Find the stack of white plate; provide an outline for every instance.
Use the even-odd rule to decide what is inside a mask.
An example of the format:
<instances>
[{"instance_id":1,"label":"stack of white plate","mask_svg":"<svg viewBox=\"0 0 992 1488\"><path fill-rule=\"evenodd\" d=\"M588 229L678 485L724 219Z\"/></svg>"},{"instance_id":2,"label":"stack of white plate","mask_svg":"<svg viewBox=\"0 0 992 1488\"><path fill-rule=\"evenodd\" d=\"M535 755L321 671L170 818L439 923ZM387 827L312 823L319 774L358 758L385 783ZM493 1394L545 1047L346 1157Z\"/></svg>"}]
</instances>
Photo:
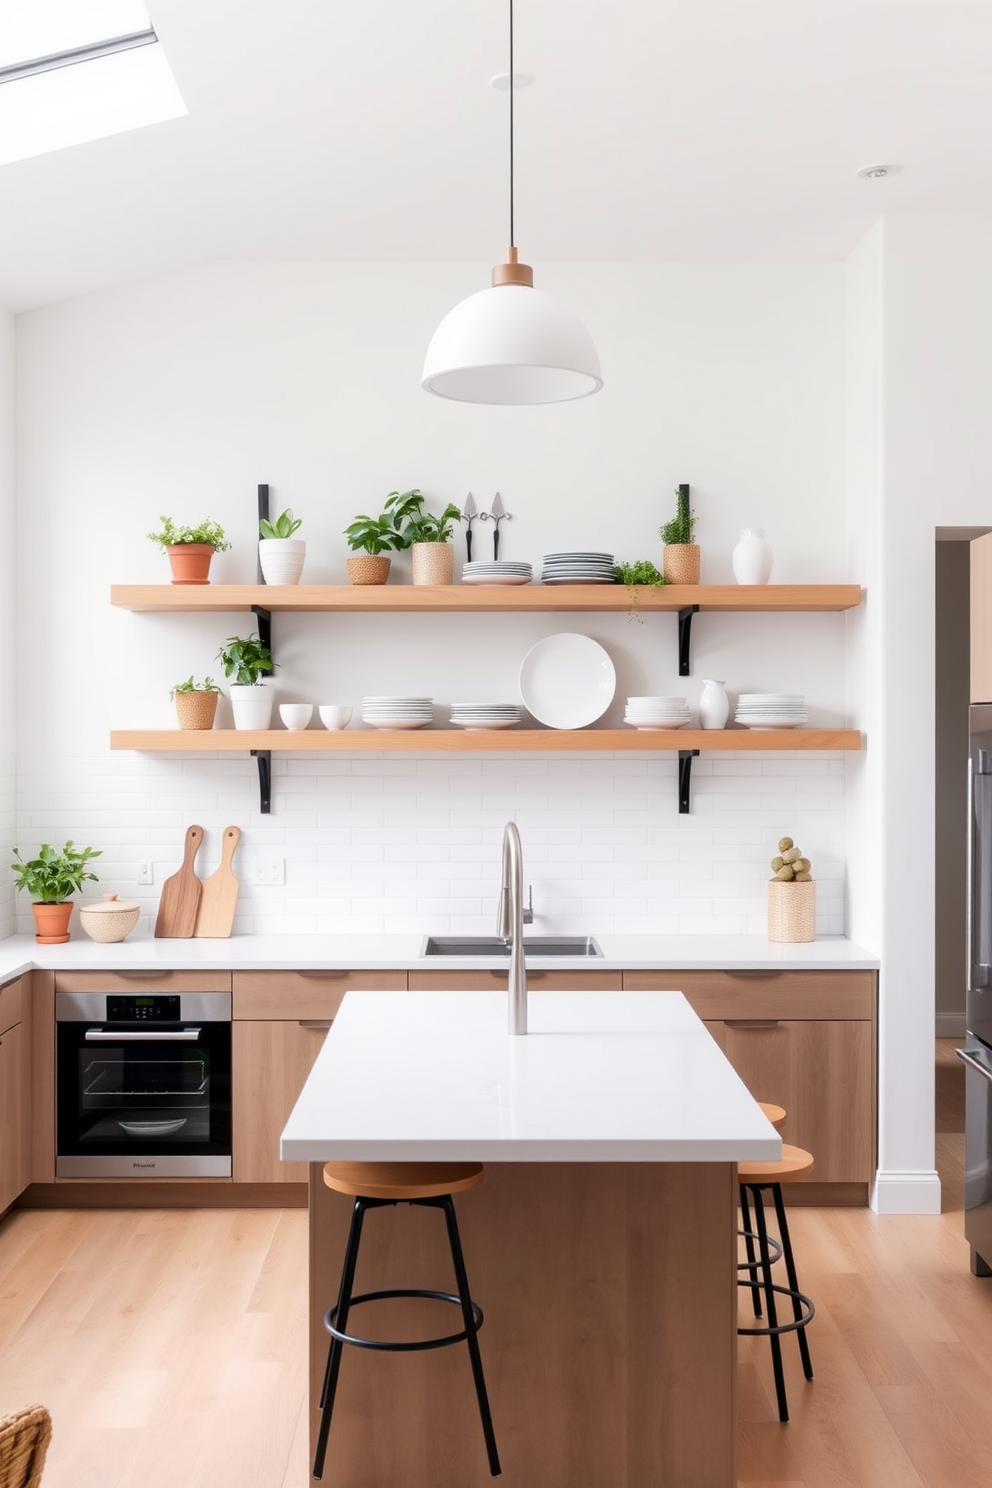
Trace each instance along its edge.
<instances>
[{"instance_id":1,"label":"stack of white plate","mask_svg":"<svg viewBox=\"0 0 992 1488\"><path fill-rule=\"evenodd\" d=\"M548 584L587 583L615 583L614 567L615 559L613 554L593 552L564 552L544 555L541 582Z\"/></svg>"},{"instance_id":2,"label":"stack of white plate","mask_svg":"<svg viewBox=\"0 0 992 1488\"><path fill-rule=\"evenodd\" d=\"M432 699L428 697L406 696L372 696L363 698L362 720L375 729L414 729L424 727L433 721Z\"/></svg>"},{"instance_id":3,"label":"stack of white plate","mask_svg":"<svg viewBox=\"0 0 992 1488\"><path fill-rule=\"evenodd\" d=\"M638 729L647 730L677 729L682 727L691 719L685 697L667 696L628 697L624 722Z\"/></svg>"},{"instance_id":4,"label":"stack of white plate","mask_svg":"<svg viewBox=\"0 0 992 1488\"><path fill-rule=\"evenodd\" d=\"M497 703L451 703L450 722L469 731L500 729L513 726L521 721L523 710L519 704Z\"/></svg>"},{"instance_id":5,"label":"stack of white plate","mask_svg":"<svg viewBox=\"0 0 992 1488\"><path fill-rule=\"evenodd\" d=\"M740 693L735 716L737 723L753 729L780 729L797 727L807 722L805 698L803 694L771 693Z\"/></svg>"},{"instance_id":6,"label":"stack of white plate","mask_svg":"<svg viewBox=\"0 0 992 1488\"><path fill-rule=\"evenodd\" d=\"M522 585L530 583L533 575L531 563L505 560L480 561L467 562L463 565L462 576L462 583L483 586Z\"/></svg>"}]
</instances>

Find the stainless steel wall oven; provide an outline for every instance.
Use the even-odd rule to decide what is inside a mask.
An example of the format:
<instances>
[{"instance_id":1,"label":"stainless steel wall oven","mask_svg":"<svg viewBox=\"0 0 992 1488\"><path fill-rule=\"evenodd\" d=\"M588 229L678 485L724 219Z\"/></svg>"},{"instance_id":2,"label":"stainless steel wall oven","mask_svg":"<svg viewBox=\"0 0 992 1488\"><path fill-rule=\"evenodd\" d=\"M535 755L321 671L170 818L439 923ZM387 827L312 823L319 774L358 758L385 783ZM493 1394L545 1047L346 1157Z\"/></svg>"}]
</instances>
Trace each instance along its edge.
<instances>
[{"instance_id":1,"label":"stainless steel wall oven","mask_svg":"<svg viewBox=\"0 0 992 1488\"><path fill-rule=\"evenodd\" d=\"M56 1177L230 1177L232 1170L231 1044L231 993L109 993L60 991L56 996Z\"/></svg>"}]
</instances>

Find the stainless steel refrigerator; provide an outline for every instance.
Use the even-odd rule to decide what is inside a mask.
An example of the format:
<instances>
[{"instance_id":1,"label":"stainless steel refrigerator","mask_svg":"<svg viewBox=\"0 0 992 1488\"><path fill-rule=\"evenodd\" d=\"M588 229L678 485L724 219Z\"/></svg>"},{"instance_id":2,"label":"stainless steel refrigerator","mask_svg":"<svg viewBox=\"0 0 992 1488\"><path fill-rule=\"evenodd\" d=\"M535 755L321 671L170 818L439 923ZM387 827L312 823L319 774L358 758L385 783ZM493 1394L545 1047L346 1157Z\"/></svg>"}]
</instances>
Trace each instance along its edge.
<instances>
[{"instance_id":1,"label":"stainless steel refrigerator","mask_svg":"<svg viewBox=\"0 0 992 1488\"><path fill-rule=\"evenodd\" d=\"M968 808L968 975L966 1001L966 1046L956 1051L966 1068L965 1165L965 1233L971 1248L971 1269L975 1275L992 1276L992 703L981 703L970 707L970 755Z\"/></svg>"}]
</instances>

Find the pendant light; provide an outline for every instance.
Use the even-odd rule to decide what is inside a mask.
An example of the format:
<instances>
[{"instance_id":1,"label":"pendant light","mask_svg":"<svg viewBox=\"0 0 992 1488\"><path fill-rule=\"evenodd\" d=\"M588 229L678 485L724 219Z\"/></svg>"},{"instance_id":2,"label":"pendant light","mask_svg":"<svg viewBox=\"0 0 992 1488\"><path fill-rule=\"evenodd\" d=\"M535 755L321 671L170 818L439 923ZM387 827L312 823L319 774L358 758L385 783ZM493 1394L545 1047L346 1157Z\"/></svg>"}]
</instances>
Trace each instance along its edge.
<instances>
[{"instance_id":1,"label":"pendant light","mask_svg":"<svg viewBox=\"0 0 992 1488\"><path fill-rule=\"evenodd\" d=\"M603 387L599 359L589 333L573 312L542 290L533 288L533 268L518 261L514 236L514 94L513 0L509 0L509 161L510 167L509 240L506 262L492 269L492 288L475 293L454 307L438 326L426 352L421 386L440 397L470 403L516 405L562 402L588 396Z\"/></svg>"}]
</instances>

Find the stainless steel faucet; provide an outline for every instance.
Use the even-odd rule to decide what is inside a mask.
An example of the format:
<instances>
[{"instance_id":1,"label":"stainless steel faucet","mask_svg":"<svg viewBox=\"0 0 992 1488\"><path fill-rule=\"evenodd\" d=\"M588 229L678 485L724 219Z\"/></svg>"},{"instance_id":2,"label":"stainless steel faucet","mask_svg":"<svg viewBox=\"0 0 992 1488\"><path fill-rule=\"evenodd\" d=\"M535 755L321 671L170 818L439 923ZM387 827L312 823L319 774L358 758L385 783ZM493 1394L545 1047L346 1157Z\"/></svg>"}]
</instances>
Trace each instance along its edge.
<instances>
[{"instance_id":1,"label":"stainless steel faucet","mask_svg":"<svg viewBox=\"0 0 992 1488\"><path fill-rule=\"evenodd\" d=\"M498 908L496 934L510 945L510 958L508 988L509 998L509 1033L520 1036L527 1033L527 987L522 925L533 922L533 911L529 904L525 909L523 902L523 880L522 847L516 822L510 821L505 826L502 850L502 880Z\"/></svg>"}]
</instances>

